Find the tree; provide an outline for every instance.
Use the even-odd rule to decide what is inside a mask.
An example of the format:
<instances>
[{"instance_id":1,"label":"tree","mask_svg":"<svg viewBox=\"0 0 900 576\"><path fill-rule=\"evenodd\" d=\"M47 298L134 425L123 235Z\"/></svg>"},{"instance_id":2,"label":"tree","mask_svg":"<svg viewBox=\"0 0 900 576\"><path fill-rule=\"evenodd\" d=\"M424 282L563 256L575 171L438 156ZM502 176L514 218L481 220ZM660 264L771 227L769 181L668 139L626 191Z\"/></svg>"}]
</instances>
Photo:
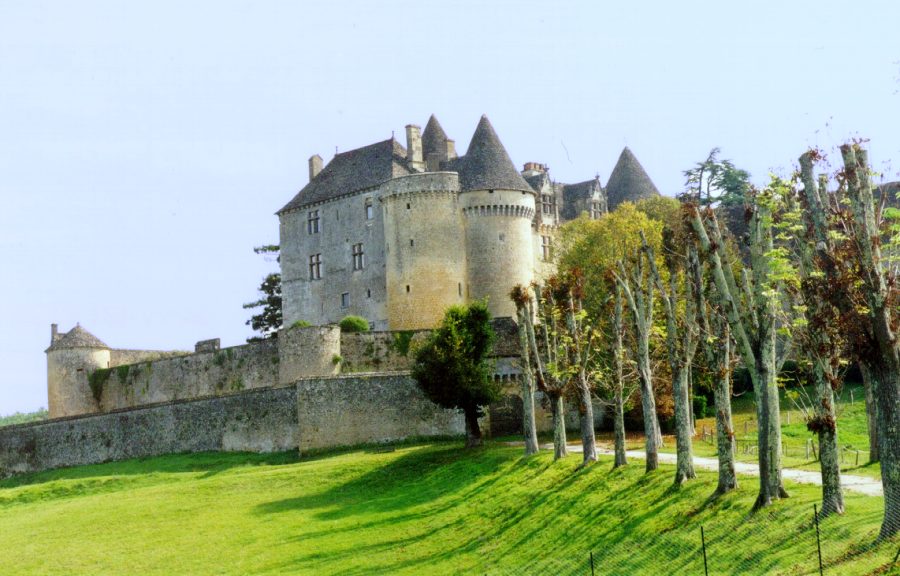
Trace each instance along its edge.
<instances>
[{"instance_id":1,"label":"tree","mask_svg":"<svg viewBox=\"0 0 900 576\"><path fill-rule=\"evenodd\" d=\"M780 416L777 380L778 367L783 363L777 356L776 335L778 327L777 316L782 307L780 284L784 279L780 273L785 265L785 253L775 246L773 228L774 211L778 209L780 189L768 188L754 194L749 209L750 270L744 270L740 290L724 246L724 241L714 213L707 207L702 213L696 205L686 205L687 214L703 257L710 266L716 288L716 301L725 313L739 352L750 374L756 399L758 430L758 454L760 474L760 489L754 508L766 507L775 499L788 496L782 481ZM790 347L784 348L785 356Z\"/></svg>"},{"instance_id":2,"label":"tree","mask_svg":"<svg viewBox=\"0 0 900 576\"><path fill-rule=\"evenodd\" d=\"M419 387L431 401L445 408L462 410L465 418L466 436L466 448L482 445L482 436L478 421L483 414L482 407L501 399L501 384L493 379L488 359L494 339L491 317L485 302L477 301L465 306L453 306L447 309L440 325L416 351L412 371L412 375Z\"/></svg>"},{"instance_id":3,"label":"tree","mask_svg":"<svg viewBox=\"0 0 900 576\"><path fill-rule=\"evenodd\" d=\"M276 337L283 324L282 309L281 273L270 273L263 280L258 289L263 297L253 302L242 304L243 309L261 309L258 313L253 315L244 323L261 334L259 336L254 336L247 339L248 343ZM275 260L280 262L279 245L265 245L253 248L255 254L275 255Z\"/></svg>"},{"instance_id":4,"label":"tree","mask_svg":"<svg viewBox=\"0 0 900 576\"><path fill-rule=\"evenodd\" d=\"M665 261L669 272L668 287L664 284L656 263L654 252L642 234L642 243L650 270L650 277L657 287L666 317L666 338L669 362L672 372L676 427L676 472L675 483L680 484L696 477L693 466L691 412L690 375L697 344L697 325L695 313L694 276L683 271L687 260L696 260L695 248L677 241L676 234L670 227L664 230ZM679 310L679 300L684 302L683 310ZM683 288L679 289L679 278L683 279Z\"/></svg>"},{"instance_id":5,"label":"tree","mask_svg":"<svg viewBox=\"0 0 900 576\"><path fill-rule=\"evenodd\" d=\"M511 290L510 297L516 305L520 355L521 383L521 392L523 403L523 433L525 444L525 455L529 456L537 453L539 449L535 419L535 367L532 358L531 344L529 335L534 333L532 322L534 315L533 300L528 286L517 285ZM535 357L535 361L539 362L539 357Z\"/></svg>"},{"instance_id":6,"label":"tree","mask_svg":"<svg viewBox=\"0 0 900 576\"><path fill-rule=\"evenodd\" d=\"M851 341L855 356L871 378L876 409L877 436L884 492L885 512L879 538L888 538L900 531L900 395L900 342L896 334L898 285L896 255L900 241L895 223L883 248L885 210L876 210L866 150L855 143L841 146L843 169L838 175L840 186L839 194L826 204L826 191L812 176L812 163L819 158L817 153L807 153L800 159L807 209L816 234L816 267L828 280L828 302L841 312L841 330Z\"/></svg>"}]
</instances>

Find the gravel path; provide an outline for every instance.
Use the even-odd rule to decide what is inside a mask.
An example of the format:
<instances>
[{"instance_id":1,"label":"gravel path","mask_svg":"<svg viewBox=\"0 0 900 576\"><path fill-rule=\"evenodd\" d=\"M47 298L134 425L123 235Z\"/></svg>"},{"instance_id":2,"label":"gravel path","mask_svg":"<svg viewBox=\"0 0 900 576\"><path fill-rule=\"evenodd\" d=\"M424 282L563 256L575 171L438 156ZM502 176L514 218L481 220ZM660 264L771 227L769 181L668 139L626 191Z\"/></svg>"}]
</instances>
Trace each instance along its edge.
<instances>
[{"instance_id":1,"label":"gravel path","mask_svg":"<svg viewBox=\"0 0 900 576\"><path fill-rule=\"evenodd\" d=\"M883 496L883 489L881 481L870 477L845 474L841 474L841 482L844 489L850 491L870 496ZM784 479L806 484L821 485L821 477L820 472L785 468L782 471ZM718 461L714 458L700 457L694 456L694 464L697 468L714 471L718 470ZM758 465L745 462L735 462L736 472L742 475L758 476ZM676 454L666 453L658 453L659 462L672 464L676 464ZM631 450L626 452L627 457L642 460L645 456L644 452ZM568 446L569 451L579 453L583 450L580 445L573 444ZM598 454L614 455L613 451L597 446ZM552 449L552 444L548 444L541 447Z\"/></svg>"}]
</instances>

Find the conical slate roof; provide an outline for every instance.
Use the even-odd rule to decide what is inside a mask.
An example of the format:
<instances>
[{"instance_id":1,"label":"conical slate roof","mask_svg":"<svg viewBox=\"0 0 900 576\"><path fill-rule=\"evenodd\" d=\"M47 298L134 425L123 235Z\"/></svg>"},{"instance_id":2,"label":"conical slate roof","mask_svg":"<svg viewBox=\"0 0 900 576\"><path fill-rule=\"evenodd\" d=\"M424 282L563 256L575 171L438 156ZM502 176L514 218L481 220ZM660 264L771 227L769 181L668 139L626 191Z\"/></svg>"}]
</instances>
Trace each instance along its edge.
<instances>
[{"instance_id":1,"label":"conical slate roof","mask_svg":"<svg viewBox=\"0 0 900 576\"><path fill-rule=\"evenodd\" d=\"M609 178L606 189L608 209L613 210L621 203L626 201L635 202L642 199L661 195L655 185L630 149L625 146Z\"/></svg>"},{"instance_id":2,"label":"conical slate roof","mask_svg":"<svg viewBox=\"0 0 900 576\"><path fill-rule=\"evenodd\" d=\"M458 164L461 191L496 189L518 190L532 192L533 190L518 172L486 116L482 116L470 143L466 154Z\"/></svg>"},{"instance_id":3,"label":"conical slate roof","mask_svg":"<svg viewBox=\"0 0 900 576\"><path fill-rule=\"evenodd\" d=\"M433 113L430 117L422 135L423 154L426 159L430 153L444 153L446 150L446 145L448 138L445 132Z\"/></svg>"},{"instance_id":4,"label":"conical slate roof","mask_svg":"<svg viewBox=\"0 0 900 576\"><path fill-rule=\"evenodd\" d=\"M108 349L109 347L98 338L77 324L76 326L67 333L62 335L54 342L50 346L46 351L61 349L84 348L91 348Z\"/></svg>"}]
</instances>

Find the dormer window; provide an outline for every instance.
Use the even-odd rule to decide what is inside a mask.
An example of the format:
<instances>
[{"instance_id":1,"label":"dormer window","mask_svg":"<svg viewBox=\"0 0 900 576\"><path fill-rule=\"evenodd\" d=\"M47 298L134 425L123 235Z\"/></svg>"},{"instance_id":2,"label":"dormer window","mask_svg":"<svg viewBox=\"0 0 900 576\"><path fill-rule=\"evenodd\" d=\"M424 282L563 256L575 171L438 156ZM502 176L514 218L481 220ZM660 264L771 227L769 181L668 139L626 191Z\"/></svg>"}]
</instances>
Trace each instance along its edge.
<instances>
[{"instance_id":1,"label":"dormer window","mask_svg":"<svg viewBox=\"0 0 900 576\"><path fill-rule=\"evenodd\" d=\"M552 214L552 196L548 194L542 194L541 200L542 206L542 213L546 215Z\"/></svg>"}]
</instances>

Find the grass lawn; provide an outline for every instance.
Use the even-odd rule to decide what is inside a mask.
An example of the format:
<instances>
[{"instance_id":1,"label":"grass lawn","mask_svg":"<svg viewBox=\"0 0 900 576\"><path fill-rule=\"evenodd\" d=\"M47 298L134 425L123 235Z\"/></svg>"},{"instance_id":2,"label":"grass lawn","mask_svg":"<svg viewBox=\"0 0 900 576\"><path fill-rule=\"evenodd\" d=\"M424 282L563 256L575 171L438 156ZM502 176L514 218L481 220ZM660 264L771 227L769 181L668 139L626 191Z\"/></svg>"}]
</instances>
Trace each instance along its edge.
<instances>
[{"instance_id":1,"label":"grass lawn","mask_svg":"<svg viewBox=\"0 0 900 576\"><path fill-rule=\"evenodd\" d=\"M879 463L868 464L868 439L863 388L861 384L844 384L837 405L838 442L843 449L842 471L851 474L881 478ZM819 471L819 463L812 454L807 458L807 440L811 439L818 449L816 436L807 429L801 412L794 408L781 389L782 438L784 450L783 465L787 467L815 471ZM746 446L756 446L756 409L751 391L733 399L732 407L734 427L738 444L737 460L756 463L758 457L755 452L746 451ZM693 447L696 456L716 457L715 432L715 417L696 420L697 435ZM629 436L628 449L643 450L643 436ZM675 437L666 437L663 452L675 452ZM602 440L611 447L611 435L605 433ZM711 433L708 441L702 440L702 433L704 429Z\"/></svg>"},{"instance_id":2,"label":"grass lawn","mask_svg":"<svg viewBox=\"0 0 900 576\"><path fill-rule=\"evenodd\" d=\"M613 472L608 458L584 470L577 454L555 464L549 451L526 461L518 448L497 444L466 452L458 441L399 447L395 452L358 450L299 460L292 454L263 455L214 453L170 456L47 472L0 482L0 574L590 574L588 555L593 551L597 574L704 574L699 527L705 530L710 574L817 574L817 552L811 505L820 497L817 487L789 485L791 497L755 515L749 512L757 491L754 480L745 477L740 491L713 501L709 497L715 486L715 473L707 472L682 488L673 488L671 466L645 476L641 462ZM846 515L824 520L821 526L825 573L847 575L885 573L900 542L888 542L872 548L882 512L882 499L848 494Z\"/></svg>"}]
</instances>

